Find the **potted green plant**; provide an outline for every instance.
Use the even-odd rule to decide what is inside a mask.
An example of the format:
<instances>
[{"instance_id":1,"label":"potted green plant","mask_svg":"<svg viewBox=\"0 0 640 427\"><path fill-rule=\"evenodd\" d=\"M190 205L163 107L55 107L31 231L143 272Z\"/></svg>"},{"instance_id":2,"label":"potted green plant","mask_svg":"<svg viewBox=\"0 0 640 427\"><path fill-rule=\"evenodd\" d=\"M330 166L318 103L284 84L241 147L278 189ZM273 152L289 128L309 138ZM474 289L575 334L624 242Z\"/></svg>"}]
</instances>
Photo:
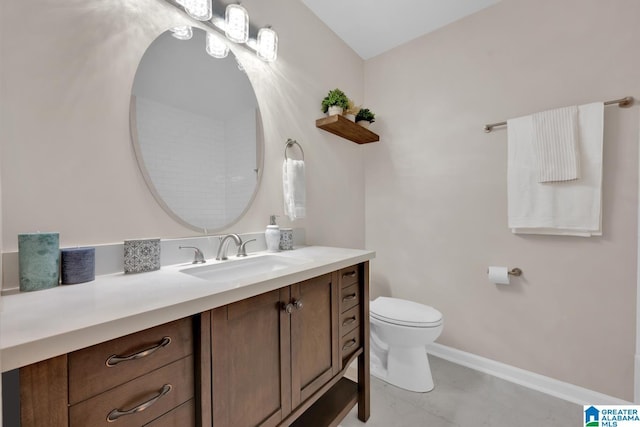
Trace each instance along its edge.
<instances>
[{"instance_id":1,"label":"potted green plant","mask_svg":"<svg viewBox=\"0 0 640 427\"><path fill-rule=\"evenodd\" d=\"M358 111L358 112L355 119L356 123L357 123L364 127L368 127L371 123L375 122L375 114L367 108L363 108Z\"/></svg>"},{"instance_id":2,"label":"potted green plant","mask_svg":"<svg viewBox=\"0 0 640 427\"><path fill-rule=\"evenodd\" d=\"M349 104L349 100L345 93L337 88L330 91L326 97L322 101L322 112L330 114L328 115L342 114L343 110L347 108Z\"/></svg>"}]
</instances>

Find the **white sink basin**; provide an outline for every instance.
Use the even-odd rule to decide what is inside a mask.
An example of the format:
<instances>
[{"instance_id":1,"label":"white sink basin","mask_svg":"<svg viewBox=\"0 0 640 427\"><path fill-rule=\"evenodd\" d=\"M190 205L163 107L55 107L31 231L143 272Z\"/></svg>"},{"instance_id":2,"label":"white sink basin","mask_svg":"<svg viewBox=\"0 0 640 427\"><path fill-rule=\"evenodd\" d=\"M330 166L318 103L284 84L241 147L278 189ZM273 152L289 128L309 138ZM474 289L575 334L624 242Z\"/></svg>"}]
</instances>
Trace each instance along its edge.
<instances>
[{"instance_id":1,"label":"white sink basin","mask_svg":"<svg viewBox=\"0 0 640 427\"><path fill-rule=\"evenodd\" d=\"M253 277L280 270L301 265L311 261L307 259L286 257L275 255L252 256L241 258L204 265L190 267L180 270L181 273L187 274L215 283L226 283L241 280L245 278Z\"/></svg>"}]
</instances>

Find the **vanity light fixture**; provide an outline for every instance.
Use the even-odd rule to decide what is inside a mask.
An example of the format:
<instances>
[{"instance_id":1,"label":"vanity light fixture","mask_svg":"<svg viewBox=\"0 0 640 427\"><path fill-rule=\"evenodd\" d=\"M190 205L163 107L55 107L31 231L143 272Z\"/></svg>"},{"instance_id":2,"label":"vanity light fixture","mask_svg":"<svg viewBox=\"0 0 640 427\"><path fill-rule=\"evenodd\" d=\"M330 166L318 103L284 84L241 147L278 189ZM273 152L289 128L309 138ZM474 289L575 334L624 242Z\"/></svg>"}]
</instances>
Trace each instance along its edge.
<instances>
[{"instance_id":1,"label":"vanity light fixture","mask_svg":"<svg viewBox=\"0 0 640 427\"><path fill-rule=\"evenodd\" d=\"M236 43L245 43L248 41L249 29L249 18L246 9L239 4L230 4L226 7L225 16L225 33L228 39Z\"/></svg>"},{"instance_id":2,"label":"vanity light fixture","mask_svg":"<svg viewBox=\"0 0 640 427\"><path fill-rule=\"evenodd\" d=\"M215 58L224 58L228 55L229 49L227 45L221 37L215 34L208 32L206 34L206 50L209 55Z\"/></svg>"},{"instance_id":3,"label":"vanity light fixture","mask_svg":"<svg viewBox=\"0 0 640 427\"><path fill-rule=\"evenodd\" d=\"M213 15L212 12L212 0L175 0L179 5L183 6L188 15L192 17L197 20L203 21L207 21L211 19Z\"/></svg>"},{"instance_id":4,"label":"vanity light fixture","mask_svg":"<svg viewBox=\"0 0 640 427\"><path fill-rule=\"evenodd\" d=\"M278 41L278 34L268 26L259 30L256 36L251 36L249 18L247 10L239 4L230 4L226 6L224 17L214 14L212 8L212 0L164 0L168 3L184 11L193 18L201 21L215 33L226 36L228 40L252 51L262 60L266 62L273 62L277 59ZM207 51L211 56L222 58L226 56L229 48L226 44L222 47L223 40L216 40L214 49L214 40L207 36ZM173 28L174 37L180 38Z\"/></svg>"},{"instance_id":5,"label":"vanity light fixture","mask_svg":"<svg viewBox=\"0 0 640 427\"><path fill-rule=\"evenodd\" d=\"M187 25L183 26L179 26L171 28L170 31L172 32L172 36L179 40L188 40L192 38L193 34L192 27Z\"/></svg>"},{"instance_id":6,"label":"vanity light fixture","mask_svg":"<svg viewBox=\"0 0 640 427\"><path fill-rule=\"evenodd\" d=\"M277 59L277 55L278 37L276 32L269 27L266 27L259 30L257 37L257 54L259 58L267 62L273 62Z\"/></svg>"}]
</instances>

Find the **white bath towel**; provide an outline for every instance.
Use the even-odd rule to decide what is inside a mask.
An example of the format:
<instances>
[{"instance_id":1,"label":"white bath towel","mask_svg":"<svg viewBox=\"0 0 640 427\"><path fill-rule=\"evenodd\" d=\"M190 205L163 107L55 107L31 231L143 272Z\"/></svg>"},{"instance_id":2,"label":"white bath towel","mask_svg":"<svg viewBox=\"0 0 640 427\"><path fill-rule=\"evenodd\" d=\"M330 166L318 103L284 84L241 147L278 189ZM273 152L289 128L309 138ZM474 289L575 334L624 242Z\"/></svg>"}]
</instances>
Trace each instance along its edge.
<instances>
[{"instance_id":1,"label":"white bath towel","mask_svg":"<svg viewBox=\"0 0 640 427\"><path fill-rule=\"evenodd\" d=\"M578 139L581 170L580 180L549 183L539 183L533 158L532 133L532 115L508 120L508 226L515 233L551 234L578 236L592 236L601 235L601 210L602 164L604 104L601 102L578 106Z\"/></svg>"},{"instance_id":2,"label":"white bath towel","mask_svg":"<svg viewBox=\"0 0 640 427\"><path fill-rule=\"evenodd\" d=\"M292 220L304 218L306 213L305 165L303 160L286 159L283 163L283 183L284 205L284 213Z\"/></svg>"},{"instance_id":3,"label":"white bath towel","mask_svg":"<svg viewBox=\"0 0 640 427\"><path fill-rule=\"evenodd\" d=\"M552 182L573 180L579 178L578 121L578 106L570 106L532 114L532 140L537 171L537 182Z\"/></svg>"}]
</instances>

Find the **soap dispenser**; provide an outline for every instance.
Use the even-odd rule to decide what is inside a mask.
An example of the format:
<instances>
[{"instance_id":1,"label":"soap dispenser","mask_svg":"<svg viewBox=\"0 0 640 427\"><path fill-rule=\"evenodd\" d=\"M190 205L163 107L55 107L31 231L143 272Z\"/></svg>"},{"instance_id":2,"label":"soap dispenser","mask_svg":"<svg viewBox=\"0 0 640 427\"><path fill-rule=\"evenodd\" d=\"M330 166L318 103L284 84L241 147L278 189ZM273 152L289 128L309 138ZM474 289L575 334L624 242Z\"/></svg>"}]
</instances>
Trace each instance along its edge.
<instances>
[{"instance_id":1,"label":"soap dispenser","mask_svg":"<svg viewBox=\"0 0 640 427\"><path fill-rule=\"evenodd\" d=\"M268 252L279 252L280 234L280 229L276 222L276 215L270 215L270 223L267 227L265 233L265 238Z\"/></svg>"}]
</instances>

